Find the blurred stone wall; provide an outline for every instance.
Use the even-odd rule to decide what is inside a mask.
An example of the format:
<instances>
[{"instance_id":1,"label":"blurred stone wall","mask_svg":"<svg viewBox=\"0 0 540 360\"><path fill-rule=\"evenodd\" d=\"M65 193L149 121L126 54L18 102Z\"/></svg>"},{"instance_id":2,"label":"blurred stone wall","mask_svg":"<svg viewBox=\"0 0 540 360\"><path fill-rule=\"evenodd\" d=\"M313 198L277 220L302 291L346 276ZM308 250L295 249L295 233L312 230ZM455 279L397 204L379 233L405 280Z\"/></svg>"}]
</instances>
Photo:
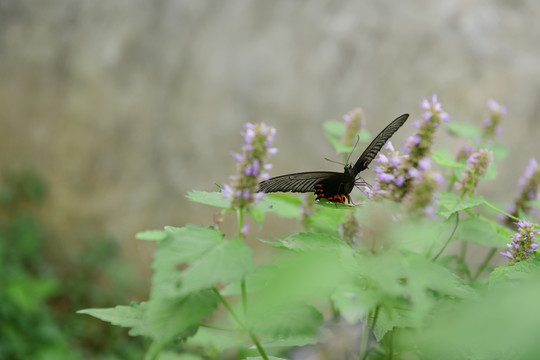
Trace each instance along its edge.
<instances>
[{"instance_id":1,"label":"blurred stone wall","mask_svg":"<svg viewBox=\"0 0 540 360\"><path fill-rule=\"evenodd\" d=\"M455 120L480 124L489 97L507 105L509 113L501 142L510 147L511 155L500 165L498 182L484 188L486 194L507 202L516 195L515 183L530 156L540 156L540 21L540 2L532 0L374 1L340 1L322 0L300 1L107 0L0 0L0 167L17 162L36 166L47 178L51 193L44 215L59 234L72 234L76 229L96 227L116 236L125 246L126 255L136 262L149 262L150 248L133 238L135 232L164 225L211 224L212 211L187 201L184 196L191 189L214 190L214 183L224 183L235 168L229 153L240 150L242 123L263 121L278 128L273 174L317 169L340 170L339 166L323 161L324 156L336 158L322 131L323 121L337 119L354 107L363 107L373 134L398 115L407 111L418 118L418 101L434 92ZM397 143L413 130L407 127L395 136ZM456 147L450 138L439 136L441 144Z\"/></svg>"}]
</instances>

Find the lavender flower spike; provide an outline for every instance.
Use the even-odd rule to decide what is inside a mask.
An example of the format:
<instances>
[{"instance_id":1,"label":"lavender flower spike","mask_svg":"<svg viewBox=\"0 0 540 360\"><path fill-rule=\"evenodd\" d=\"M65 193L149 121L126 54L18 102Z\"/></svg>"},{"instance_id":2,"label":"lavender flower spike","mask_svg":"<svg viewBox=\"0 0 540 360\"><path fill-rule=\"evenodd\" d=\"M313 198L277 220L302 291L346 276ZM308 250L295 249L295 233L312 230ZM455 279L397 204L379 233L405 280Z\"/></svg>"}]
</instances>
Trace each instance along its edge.
<instances>
[{"instance_id":1,"label":"lavender flower spike","mask_svg":"<svg viewBox=\"0 0 540 360\"><path fill-rule=\"evenodd\" d=\"M456 182L455 187L457 190L461 190L463 195L467 193L473 193L479 181L479 178L486 174L489 164L492 160L492 154L486 149L481 149L474 153L468 158L466 167L462 173L460 178L458 182Z\"/></svg>"},{"instance_id":2,"label":"lavender flower spike","mask_svg":"<svg viewBox=\"0 0 540 360\"><path fill-rule=\"evenodd\" d=\"M232 154L237 164L237 170L236 175L231 177L231 184L223 184L223 196L231 199L231 206L238 208L244 209L261 199L261 194L257 193L257 189L258 183L268 177L267 173L260 170L268 170L272 167L267 162L268 157L276 153L277 149L271 147L276 131L275 129L264 124L256 124L246 123L242 133L245 143L242 148L242 154Z\"/></svg>"},{"instance_id":3,"label":"lavender flower spike","mask_svg":"<svg viewBox=\"0 0 540 360\"><path fill-rule=\"evenodd\" d=\"M520 219L516 224L518 229L516 233L511 237L512 241L506 245L507 249L506 251L499 253L505 258L509 259L510 263L514 264L532 257L540 243L534 239L540 232L540 231L533 226L530 221Z\"/></svg>"}]
</instances>

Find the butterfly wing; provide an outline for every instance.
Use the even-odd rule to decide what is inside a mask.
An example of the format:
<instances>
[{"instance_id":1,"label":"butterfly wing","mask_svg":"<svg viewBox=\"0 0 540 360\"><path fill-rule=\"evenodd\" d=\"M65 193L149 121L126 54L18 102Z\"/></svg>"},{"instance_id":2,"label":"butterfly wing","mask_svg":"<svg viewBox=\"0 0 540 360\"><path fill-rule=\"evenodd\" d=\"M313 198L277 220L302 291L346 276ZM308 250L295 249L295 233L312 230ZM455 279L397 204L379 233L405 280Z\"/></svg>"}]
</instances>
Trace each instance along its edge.
<instances>
[{"instance_id":1,"label":"butterfly wing","mask_svg":"<svg viewBox=\"0 0 540 360\"><path fill-rule=\"evenodd\" d=\"M378 153L382 147L387 141L405 122L408 118L410 114L403 114L394 120L385 128L380 132L377 136L367 147L361 155L353 167L353 173L355 177L361 171L365 170Z\"/></svg>"},{"instance_id":2,"label":"butterfly wing","mask_svg":"<svg viewBox=\"0 0 540 360\"><path fill-rule=\"evenodd\" d=\"M337 175L342 177L343 173L319 171L317 172L308 172L296 173L279 176L260 182L258 191L267 193L272 192L315 192L315 185L325 180Z\"/></svg>"}]
</instances>

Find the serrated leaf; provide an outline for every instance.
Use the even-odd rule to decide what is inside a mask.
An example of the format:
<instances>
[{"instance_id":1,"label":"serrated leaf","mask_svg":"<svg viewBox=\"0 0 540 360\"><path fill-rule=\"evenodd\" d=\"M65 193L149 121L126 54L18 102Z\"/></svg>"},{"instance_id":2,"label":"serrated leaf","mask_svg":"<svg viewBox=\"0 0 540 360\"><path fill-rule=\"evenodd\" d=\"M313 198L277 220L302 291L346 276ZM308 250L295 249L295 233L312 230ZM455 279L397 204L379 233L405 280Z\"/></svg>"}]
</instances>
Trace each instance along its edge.
<instances>
[{"instance_id":1,"label":"serrated leaf","mask_svg":"<svg viewBox=\"0 0 540 360\"><path fill-rule=\"evenodd\" d=\"M357 323L366 317L370 311L374 310L381 299L380 293L368 288L362 287L358 284L341 284L332 295L331 297L334 307L338 310L340 315L350 324L352 325Z\"/></svg>"},{"instance_id":2,"label":"serrated leaf","mask_svg":"<svg viewBox=\"0 0 540 360\"><path fill-rule=\"evenodd\" d=\"M182 228L166 227L169 237L161 243L155 255L153 266L155 271L152 292L153 297L160 291L161 296L178 296L209 287L219 283L228 283L238 279L251 270L252 266L251 250L239 239L225 240L222 234L212 228L188 226ZM180 270L178 266L183 266L185 270Z\"/></svg>"},{"instance_id":3,"label":"serrated leaf","mask_svg":"<svg viewBox=\"0 0 540 360\"><path fill-rule=\"evenodd\" d=\"M439 214L448 218L451 215L456 212L465 210L473 208L483 203L484 203L484 198L480 196L475 196L467 197L462 199L457 195L451 193L445 192L441 192L438 201L439 207L438 212Z\"/></svg>"},{"instance_id":4,"label":"serrated leaf","mask_svg":"<svg viewBox=\"0 0 540 360\"><path fill-rule=\"evenodd\" d=\"M216 294L211 290L204 290L182 297L156 298L152 299L148 302L146 322L154 340L146 355L145 359L154 359L164 346L176 338L186 338L194 335L197 331L201 319L208 317L217 306L219 300Z\"/></svg>"},{"instance_id":5,"label":"serrated leaf","mask_svg":"<svg viewBox=\"0 0 540 360\"><path fill-rule=\"evenodd\" d=\"M454 156L448 151L445 149L441 149L436 151L432 154L432 159L438 164L446 167L450 167L463 168L465 165L462 163L457 162L454 160Z\"/></svg>"},{"instance_id":6,"label":"serrated leaf","mask_svg":"<svg viewBox=\"0 0 540 360\"><path fill-rule=\"evenodd\" d=\"M302 251L311 250L322 250L330 248L335 248L340 246L344 246L344 242L338 237L333 235L322 233L302 232L290 236L280 241L281 244L286 248L292 250L298 250Z\"/></svg>"},{"instance_id":7,"label":"serrated leaf","mask_svg":"<svg viewBox=\"0 0 540 360\"><path fill-rule=\"evenodd\" d=\"M338 234L338 226L346 221L345 216L344 216L347 212L340 209L334 205L328 206L329 207L323 206L317 207L317 211L307 218L307 224L308 228L315 230L319 232L323 233Z\"/></svg>"},{"instance_id":8,"label":"serrated leaf","mask_svg":"<svg viewBox=\"0 0 540 360\"><path fill-rule=\"evenodd\" d=\"M212 349L220 353L232 348L237 348L245 345L246 342L245 333L240 331L226 331L203 327L202 326L190 340L190 344L193 345L199 346L206 349Z\"/></svg>"},{"instance_id":9,"label":"serrated leaf","mask_svg":"<svg viewBox=\"0 0 540 360\"><path fill-rule=\"evenodd\" d=\"M265 216L265 211L261 209L262 208L255 206L251 206L247 211L247 212L251 217L254 220L260 225L264 222Z\"/></svg>"},{"instance_id":10,"label":"serrated leaf","mask_svg":"<svg viewBox=\"0 0 540 360\"><path fill-rule=\"evenodd\" d=\"M77 311L78 314L86 314L118 326L130 328L129 334L132 336L136 336L141 335L151 337L157 334L153 334L145 322L147 303L134 303L129 306L117 306L113 308L102 308L86 309Z\"/></svg>"},{"instance_id":11,"label":"serrated leaf","mask_svg":"<svg viewBox=\"0 0 540 360\"><path fill-rule=\"evenodd\" d=\"M274 193L270 194L265 194L263 200L255 204L255 208L259 209L266 212L271 212L275 213L280 216L286 218L299 218L301 214L302 199L296 195L284 193Z\"/></svg>"},{"instance_id":12,"label":"serrated leaf","mask_svg":"<svg viewBox=\"0 0 540 360\"><path fill-rule=\"evenodd\" d=\"M290 303L266 309L268 310L264 312L257 312L255 315L251 312L249 322L250 326L254 332L263 334L266 339L285 339L291 336L312 336L316 335L319 327L323 321L323 317L321 313L312 306L300 303Z\"/></svg>"},{"instance_id":13,"label":"serrated leaf","mask_svg":"<svg viewBox=\"0 0 540 360\"><path fill-rule=\"evenodd\" d=\"M182 228L166 227L165 230L169 235L164 241L160 242L157 250L154 255L154 261L152 265L154 270L153 283L151 293L151 298L155 296L164 297L178 295L180 287L180 280L181 272L177 266L189 264L202 257L212 249L220 244L224 241L223 235L213 228L191 226L187 226Z\"/></svg>"},{"instance_id":14,"label":"serrated leaf","mask_svg":"<svg viewBox=\"0 0 540 360\"><path fill-rule=\"evenodd\" d=\"M157 360L204 360L203 358L197 355L186 353L180 354L170 351L163 351L158 354Z\"/></svg>"},{"instance_id":15,"label":"serrated leaf","mask_svg":"<svg viewBox=\"0 0 540 360\"><path fill-rule=\"evenodd\" d=\"M182 283L180 293L183 294L209 287L217 283L224 284L238 280L244 275L251 271L253 266L251 250L239 239L233 239L223 242L214 247L191 263L187 269L182 272L181 279Z\"/></svg>"},{"instance_id":16,"label":"serrated leaf","mask_svg":"<svg viewBox=\"0 0 540 360\"><path fill-rule=\"evenodd\" d=\"M481 135L481 131L479 127L473 124L467 123L462 123L454 121L445 124L446 129L451 133L460 137L471 139L478 139Z\"/></svg>"},{"instance_id":17,"label":"serrated leaf","mask_svg":"<svg viewBox=\"0 0 540 360\"><path fill-rule=\"evenodd\" d=\"M402 351L412 350L421 352L422 358L431 359L536 359L540 349L540 344L537 340L537 332L540 317L536 311L540 294L540 285L537 278L526 281L510 282L483 292L480 297L476 298L472 301L452 302L434 312L429 322L421 332L409 333L410 337L401 339Z\"/></svg>"},{"instance_id":18,"label":"serrated leaf","mask_svg":"<svg viewBox=\"0 0 540 360\"><path fill-rule=\"evenodd\" d=\"M223 197L223 193L219 192L210 192L194 190L195 191L190 191L186 197L190 200L194 202L214 207L219 208L226 209L230 208L231 204L230 199Z\"/></svg>"},{"instance_id":19,"label":"serrated leaf","mask_svg":"<svg viewBox=\"0 0 540 360\"><path fill-rule=\"evenodd\" d=\"M135 237L140 240L159 241L164 240L168 235L166 231L158 230L148 230L150 231L145 231L137 233Z\"/></svg>"},{"instance_id":20,"label":"serrated leaf","mask_svg":"<svg viewBox=\"0 0 540 360\"><path fill-rule=\"evenodd\" d=\"M509 238L502 238L497 230L502 231L501 229L496 229L496 224L481 217L476 217L463 220L460 221L457 232L457 237L468 242L491 247L504 247Z\"/></svg>"},{"instance_id":21,"label":"serrated leaf","mask_svg":"<svg viewBox=\"0 0 540 360\"><path fill-rule=\"evenodd\" d=\"M540 278L540 257L537 253L536 256L526 260L518 262L512 265L503 265L496 268L491 272L489 280L489 287L491 288L494 286L503 284L514 283L521 280L534 280Z\"/></svg>"}]
</instances>

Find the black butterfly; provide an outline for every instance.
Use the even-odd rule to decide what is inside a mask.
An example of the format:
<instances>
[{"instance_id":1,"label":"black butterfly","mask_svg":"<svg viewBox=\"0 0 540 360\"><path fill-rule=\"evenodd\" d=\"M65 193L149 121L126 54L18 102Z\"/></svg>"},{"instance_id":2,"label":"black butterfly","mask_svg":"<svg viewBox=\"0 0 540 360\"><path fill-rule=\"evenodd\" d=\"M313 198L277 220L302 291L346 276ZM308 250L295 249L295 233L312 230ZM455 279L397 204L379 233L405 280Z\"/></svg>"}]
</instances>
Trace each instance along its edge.
<instances>
[{"instance_id":1,"label":"black butterfly","mask_svg":"<svg viewBox=\"0 0 540 360\"><path fill-rule=\"evenodd\" d=\"M344 168L344 173L323 171L305 172L289 174L276 177L260 182L258 191L267 193L272 192L315 192L317 199L324 198L333 202L345 203L345 199L351 202L349 194L356 185L368 185L361 177L356 178L361 171L365 170L378 153L382 147L387 141L405 122L410 114L403 114L394 120L384 129L379 134L367 147L354 165L348 163Z\"/></svg>"}]
</instances>

